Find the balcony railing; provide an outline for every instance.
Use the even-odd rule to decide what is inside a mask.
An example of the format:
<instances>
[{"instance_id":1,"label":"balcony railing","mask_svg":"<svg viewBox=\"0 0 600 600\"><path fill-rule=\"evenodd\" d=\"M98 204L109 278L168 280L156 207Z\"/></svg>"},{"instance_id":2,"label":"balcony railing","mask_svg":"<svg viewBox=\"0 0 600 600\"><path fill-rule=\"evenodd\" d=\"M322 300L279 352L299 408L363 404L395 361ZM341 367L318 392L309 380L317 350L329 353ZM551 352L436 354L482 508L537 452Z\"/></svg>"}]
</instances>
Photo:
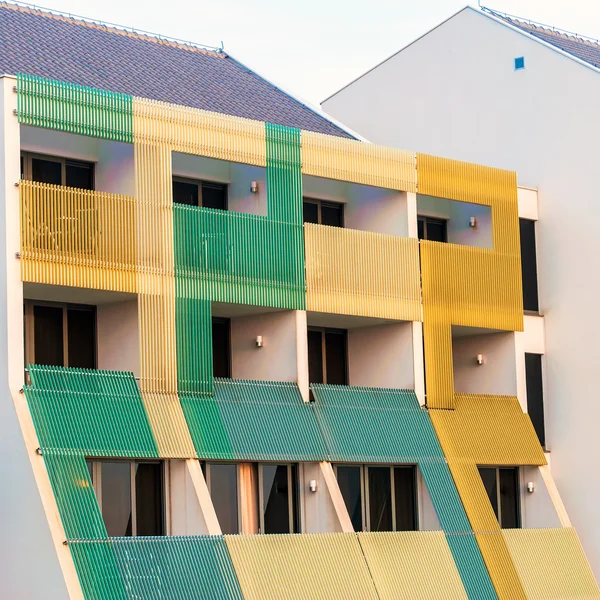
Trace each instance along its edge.
<instances>
[{"instance_id":1,"label":"balcony railing","mask_svg":"<svg viewBox=\"0 0 600 600\"><path fill-rule=\"evenodd\" d=\"M352 315L419 321L421 317L419 272L419 248L417 239L311 224L305 224L307 310Z\"/></svg>"}]
</instances>

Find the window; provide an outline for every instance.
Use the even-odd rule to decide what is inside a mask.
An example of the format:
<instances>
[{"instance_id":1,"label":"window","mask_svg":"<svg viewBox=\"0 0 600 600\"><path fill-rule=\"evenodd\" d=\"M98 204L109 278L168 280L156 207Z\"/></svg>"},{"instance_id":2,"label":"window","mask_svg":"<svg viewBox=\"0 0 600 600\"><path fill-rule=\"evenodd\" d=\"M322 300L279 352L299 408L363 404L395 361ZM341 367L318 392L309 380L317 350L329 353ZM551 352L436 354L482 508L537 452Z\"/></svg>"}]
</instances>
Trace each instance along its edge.
<instances>
[{"instance_id":1,"label":"window","mask_svg":"<svg viewBox=\"0 0 600 600\"><path fill-rule=\"evenodd\" d=\"M207 486L209 490L220 526L223 534L240 534L239 519L238 488L238 466L233 463L206 463L204 468Z\"/></svg>"},{"instance_id":2,"label":"window","mask_svg":"<svg viewBox=\"0 0 600 600\"><path fill-rule=\"evenodd\" d=\"M541 445L545 448L545 431L542 374L542 355L529 353L525 353L526 382L527 404L527 411L534 427Z\"/></svg>"},{"instance_id":3,"label":"window","mask_svg":"<svg viewBox=\"0 0 600 600\"><path fill-rule=\"evenodd\" d=\"M441 242L447 242L447 220L443 219L420 216L417 217L418 230L418 238L421 240L427 240Z\"/></svg>"},{"instance_id":4,"label":"window","mask_svg":"<svg viewBox=\"0 0 600 600\"><path fill-rule=\"evenodd\" d=\"M230 336L230 319L216 317L212 319L212 339L213 361L213 373L215 377L227 378L231 378L231 359Z\"/></svg>"},{"instance_id":5,"label":"window","mask_svg":"<svg viewBox=\"0 0 600 600\"><path fill-rule=\"evenodd\" d=\"M478 467L481 478L493 509L501 528L506 529L520 527L519 492L519 487L518 480L519 472L517 467Z\"/></svg>"},{"instance_id":6,"label":"window","mask_svg":"<svg viewBox=\"0 0 600 600\"><path fill-rule=\"evenodd\" d=\"M59 366L96 369L96 307L83 305L70 305L32 302L28 300L25 305L25 347L26 363L53 366Z\"/></svg>"},{"instance_id":7,"label":"window","mask_svg":"<svg viewBox=\"0 0 600 600\"><path fill-rule=\"evenodd\" d=\"M88 460L87 464L106 528L109 536L157 536L164 535L164 513L163 466L161 462L139 461L96 461Z\"/></svg>"},{"instance_id":8,"label":"window","mask_svg":"<svg viewBox=\"0 0 600 600\"><path fill-rule=\"evenodd\" d=\"M516 70L520 70L525 68L525 60L523 56L519 57L514 58L514 69Z\"/></svg>"},{"instance_id":9,"label":"window","mask_svg":"<svg viewBox=\"0 0 600 600\"><path fill-rule=\"evenodd\" d=\"M51 156L28 153L21 153L21 179L88 190L94 190L94 164L92 163Z\"/></svg>"},{"instance_id":10,"label":"window","mask_svg":"<svg viewBox=\"0 0 600 600\"><path fill-rule=\"evenodd\" d=\"M525 311L532 311L537 313L539 311L537 273L536 243L535 230L535 221L524 219L519 219L520 231L521 258L522 276L523 300L523 306Z\"/></svg>"},{"instance_id":11,"label":"window","mask_svg":"<svg viewBox=\"0 0 600 600\"><path fill-rule=\"evenodd\" d=\"M408 531L417 529L416 491L416 467L411 465L391 466L334 465L337 480L355 531Z\"/></svg>"},{"instance_id":12,"label":"window","mask_svg":"<svg viewBox=\"0 0 600 600\"><path fill-rule=\"evenodd\" d=\"M178 177L173 179L173 202L193 206L199 206L216 209L227 210L227 184L188 179Z\"/></svg>"},{"instance_id":13,"label":"window","mask_svg":"<svg viewBox=\"0 0 600 600\"><path fill-rule=\"evenodd\" d=\"M348 385L347 354L347 330L340 329L308 328L309 378L310 383L322 383L342 385Z\"/></svg>"},{"instance_id":14,"label":"window","mask_svg":"<svg viewBox=\"0 0 600 600\"><path fill-rule=\"evenodd\" d=\"M298 466L294 464L259 464L259 495L260 517L260 531L265 534L290 533L300 533L298 491Z\"/></svg>"},{"instance_id":15,"label":"window","mask_svg":"<svg viewBox=\"0 0 600 600\"><path fill-rule=\"evenodd\" d=\"M322 201L320 200L304 198L303 207L303 218L304 222L313 223L337 227L344 227L344 205L340 203Z\"/></svg>"}]
</instances>

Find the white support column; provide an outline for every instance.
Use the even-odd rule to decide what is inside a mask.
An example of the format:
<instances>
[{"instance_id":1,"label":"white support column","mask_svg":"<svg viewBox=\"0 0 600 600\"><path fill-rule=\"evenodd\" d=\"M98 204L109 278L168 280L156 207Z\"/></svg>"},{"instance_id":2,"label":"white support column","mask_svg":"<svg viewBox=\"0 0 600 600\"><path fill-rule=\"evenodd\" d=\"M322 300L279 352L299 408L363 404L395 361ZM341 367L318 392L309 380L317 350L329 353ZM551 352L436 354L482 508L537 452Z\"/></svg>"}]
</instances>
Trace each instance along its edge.
<instances>
[{"instance_id":1,"label":"white support column","mask_svg":"<svg viewBox=\"0 0 600 600\"><path fill-rule=\"evenodd\" d=\"M407 192L406 195L407 212L408 224L408 237L413 238L418 238L417 210L417 197L416 193Z\"/></svg>"},{"instance_id":2,"label":"white support column","mask_svg":"<svg viewBox=\"0 0 600 600\"><path fill-rule=\"evenodd\" d=\"M353 532L354 530L348 511L343 498L336 478L331 463L326 462L319 463L320 472L328 492L340 527L342 532Z\"/></svg>"},{"instance_id":3,"label":"white support column","mask_svg":"<svg viewBox=\"0 0 600 600\"><path fill-rule=\"evenodd\" d=\"M421 322L412 322L413 351L414 385L415 394L421 406L425 406L425 379L424 366L423 343L423 328Z\"/></svg>"},{"instance_id":4,"label":"white support column","mask_svg":"<svg viewBox=\"0 0 600 600\"><path fill-rule=\"evenodd\" d=\"M307 316L306 311L295 310L296 318L296 344L297 366L297 380L300 391L304 401L309 402L309 378L308 355L308 345Z\"/></svg>"},{"instance_id":5,"label":"white support column","mask_svg":"<svg viewBox=\"0 0 600 600\"><path fill-rule=\"evenodd\" d=\"M199 461L195 459L187 459L186 464L187 472L190 478L194 488L204 523L203 523L205 530L204 534L209 535L221 535L222 533L210 495Z\"/></svg>"},{"instance_id":6,"label":"white support column","mask_svg":"<svg viewBox=\"0 0 600 600\"><path fill-rule=\"evenodd\" d=\"M16 114L17 96L13 89L16 85L16 78L0 77L0 241L0 288L0 446L2 487L3 492L0 496L0 514L5 515L0 542L0 554L2 558L2 576L0 580L0 598L45 598L49 600L84 599L69 548L64 543L66 538L43 458L35 452L39 445L26 400L21 391L24 381L23 293L18 254L20 250L20 207L18 182L20 177L20 128ZM32 577L32 565L36 575Z\"/></svg>"}]
</instances>

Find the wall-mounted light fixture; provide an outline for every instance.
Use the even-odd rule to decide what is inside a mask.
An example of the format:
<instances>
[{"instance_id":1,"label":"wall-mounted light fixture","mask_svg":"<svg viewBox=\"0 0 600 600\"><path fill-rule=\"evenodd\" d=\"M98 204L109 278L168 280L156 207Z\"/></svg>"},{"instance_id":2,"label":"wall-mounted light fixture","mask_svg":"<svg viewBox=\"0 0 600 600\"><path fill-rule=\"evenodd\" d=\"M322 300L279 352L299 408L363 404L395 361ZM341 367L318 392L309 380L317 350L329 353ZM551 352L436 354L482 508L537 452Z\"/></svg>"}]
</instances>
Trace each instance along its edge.
<instances>
[{"instance_id":1,"label":"wall-mounted light fixture","mask_svg":"<svg viewBox=\"0 0 600 600\"><path fill-rule=\"evenodd\" d=\"M482 365L484 364L484 357L482 354L478 354L476 358L476 360L477 364L481 366Z\"/></svg>"},{"instance_id":2,"label":"wall-mounted light fixture","mask_svg":"<svg viewBox=\"0 0 600 600\"><path fill-rule=\"evenodd\" d=\"M256 181L252 181L251 184L250 189L251 193L255 194L258 193L258 182Z\"/></svg>"},{"instance_id":3,"label":"wall-mounted light fixture","mask_svg":"<svg viewBox=\"0 0 600 600\"><path fill-rule=\"evenodd\" d=\"M535 490L535 486L534 482L531 481L527 483L527 489L528 493L533 493Z\"/></svg>"},{"instance_id":4,"label":"wall-mounted light fixture","mask_svg":"<svg viewBox=\"0 0 600 600\"><path fill-rule=\"evenodd\" d=\"M477 225L477 221L476 217L472 216L469 219L469 225L471 228L475 228Z\"/></svg>"},{"instance_id":5,"label":"wall-mounted light fixture","mask_svg":"<svg viewBox=\"0 0 600 600\"><path fill-rule=\"evenodd\" d=\"M313 479L309 481L309 488L311 492L315 493L317 490L317 481L314 479Z\"/></svg>"},{"instance_id":6,"label":"wall-mounted light fixture","mask_svg":"<svg viewBox=\"0 0 600 600\"><path fill-rule=\"evenodd\" d=\"M256 336L256 346L259 348L263 347L263 338L261 335L257 335L259 336Z\"/></svg>"}]
</instances>

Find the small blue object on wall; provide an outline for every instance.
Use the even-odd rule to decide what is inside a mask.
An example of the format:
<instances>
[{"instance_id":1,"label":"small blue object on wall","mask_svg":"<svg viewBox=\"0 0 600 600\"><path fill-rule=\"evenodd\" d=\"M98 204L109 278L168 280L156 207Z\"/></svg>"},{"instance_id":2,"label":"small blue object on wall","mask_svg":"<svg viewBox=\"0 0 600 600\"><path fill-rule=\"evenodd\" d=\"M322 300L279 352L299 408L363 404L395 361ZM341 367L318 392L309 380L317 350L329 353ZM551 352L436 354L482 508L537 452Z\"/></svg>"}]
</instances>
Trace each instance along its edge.
<instances>
[{"instance_id":1,"label":"small blue object on wall","mask_svg":"<svg viewBox=\"0 0 600 600\"><path fill-rule=\"evenodd\" d=\"M525 60L523 56L519 57L514 58L514 69L516 70L520 70L525 68Z\"/></svg>"}]
</instances>

